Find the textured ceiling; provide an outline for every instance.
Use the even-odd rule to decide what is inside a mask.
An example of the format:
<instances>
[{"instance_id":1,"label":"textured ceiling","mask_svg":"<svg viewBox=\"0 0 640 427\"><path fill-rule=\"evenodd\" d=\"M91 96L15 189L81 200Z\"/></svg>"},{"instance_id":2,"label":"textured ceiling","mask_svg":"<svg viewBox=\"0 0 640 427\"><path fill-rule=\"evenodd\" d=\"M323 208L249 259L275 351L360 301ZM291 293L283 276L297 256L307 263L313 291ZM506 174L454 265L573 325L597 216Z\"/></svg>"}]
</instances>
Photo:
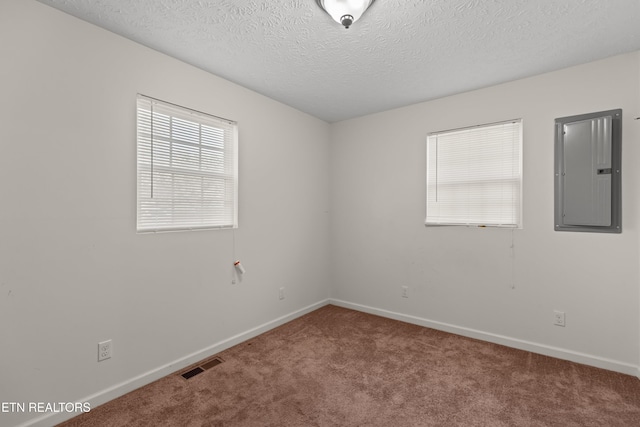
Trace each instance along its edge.
<instances>
[{"instance_id":1,"label":"textured ceiling","mask_svg":"<svg viewBox=\"0 0 640 427\"><path fill-rule=\"evenodd\" d=\"M377 0L361 19L347 30L336 23L311 0L37 0L75 16L244 86L329 122L333 122L488 86L640 49L640 0Z\"/></svg>"}]
</instances>

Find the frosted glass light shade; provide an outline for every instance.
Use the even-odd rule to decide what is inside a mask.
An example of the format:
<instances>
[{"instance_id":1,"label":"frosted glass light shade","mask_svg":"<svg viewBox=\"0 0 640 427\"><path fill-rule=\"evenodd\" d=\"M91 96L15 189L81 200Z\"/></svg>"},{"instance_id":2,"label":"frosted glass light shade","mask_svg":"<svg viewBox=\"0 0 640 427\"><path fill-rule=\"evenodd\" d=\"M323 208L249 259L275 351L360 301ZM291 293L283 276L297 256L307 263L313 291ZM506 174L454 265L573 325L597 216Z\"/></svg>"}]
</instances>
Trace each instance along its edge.
<instances>
[{"instance_id":1,"label":"frosted glass light shade","mask_svg":"<svg viewBox=\"0 0 640 427\"><path fill-rule=\"evenodd\" d=\"M349 28L350 25L358 20L374 1L375 0L316 0L319 6L324 10L337 22L345 26L345 28Z\"/></svg>"}]
</instances>

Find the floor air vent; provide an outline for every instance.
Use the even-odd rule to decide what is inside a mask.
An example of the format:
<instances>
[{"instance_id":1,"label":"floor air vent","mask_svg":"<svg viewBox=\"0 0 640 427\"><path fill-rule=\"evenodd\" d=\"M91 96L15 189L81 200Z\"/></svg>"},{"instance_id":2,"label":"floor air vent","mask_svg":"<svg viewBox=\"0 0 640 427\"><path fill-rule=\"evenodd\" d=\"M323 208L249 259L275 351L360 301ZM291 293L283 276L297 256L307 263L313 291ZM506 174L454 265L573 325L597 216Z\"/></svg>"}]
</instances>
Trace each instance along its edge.
<instances>
[{"instance_id":1,"label":"floor air vent","mask_svg":"<svg viewBox=\"0 0 640 427\"><path fill-rule=\"evenodd\" d=\"M184 378L187 379L188 379L194 376L200 374L198 373L204 372L204 369L200 368L201 367L197 367L195 368L190 370L180 375Z\"/></svg>"},{"instance_id":2,"label":"floor air vent","mask_svg":"<svg viewBox=\"0 0 640 427\"><path fill-rule=\"evenodd\" d=\"M189 379L211 368L223 363L223 359L216 357L215 358L203 360L197 364L199 365L195 367L191 367L186 371L180 374L184 379Z\"/></svg>"}]
</instances>

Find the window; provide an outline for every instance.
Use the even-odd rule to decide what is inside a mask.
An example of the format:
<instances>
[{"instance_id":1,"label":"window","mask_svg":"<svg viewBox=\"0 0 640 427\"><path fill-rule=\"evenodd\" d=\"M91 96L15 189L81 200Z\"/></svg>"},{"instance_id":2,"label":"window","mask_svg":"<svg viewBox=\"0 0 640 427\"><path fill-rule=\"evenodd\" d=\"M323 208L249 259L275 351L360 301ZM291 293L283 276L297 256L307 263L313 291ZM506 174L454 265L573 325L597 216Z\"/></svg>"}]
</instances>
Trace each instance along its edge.
<instances>
[{"instance_id":1,"label":"window","mask_svg":"<svg viewBox=\"0 0 640 427\"><path fill-rule=\"evenodd\" d=\"M143 96L137 95L137 179L138 183L137 228L139 232L237 227L237 124L233 122Z\"/></svg>"},{"instance_id":2,"label":"window","mask_svg":"<svg viewBox=\"0 0 640 427\"><path fill-rule=\"evenodd\" d=\"M511 121L429 134L427 140L427 190L426 225L464 225L510 227L519 227L521 223L521 168L522 120Z\"/></svg>"}]
</instances>

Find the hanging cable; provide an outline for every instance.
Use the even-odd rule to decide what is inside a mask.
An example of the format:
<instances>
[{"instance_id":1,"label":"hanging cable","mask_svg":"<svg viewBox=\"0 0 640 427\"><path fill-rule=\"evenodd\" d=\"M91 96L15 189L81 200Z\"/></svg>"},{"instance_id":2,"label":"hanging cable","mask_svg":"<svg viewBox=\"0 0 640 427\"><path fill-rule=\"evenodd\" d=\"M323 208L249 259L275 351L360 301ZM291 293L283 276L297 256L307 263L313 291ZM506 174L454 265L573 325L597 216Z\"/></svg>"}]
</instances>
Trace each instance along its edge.
<instances>
[{"instance_id":1,"label":"hanging cable","mask_svg":"<svg viewBox=\"0 0 640 427\"><path fill-rule=\"evenodd\" d=\"M151 117L150 124L151 139L150 144L150 169L151 167L150 174L150 198L153 199L154 197L154 105L153 100L150 104L150 113Z\"/></svg>"},{"instance_id":2,"label":"hanging cable","mask_svg":"<svg viewBox=\"0 0 640 427\"><path fill-rule=\"evenodd\" d=\"M515 267L515 256L516 258L515 247L514 236L515 228L511 228L511 242L510 246L511 252L511 289L515 289L516 276Z\"/></svg>"}]
</instances>

